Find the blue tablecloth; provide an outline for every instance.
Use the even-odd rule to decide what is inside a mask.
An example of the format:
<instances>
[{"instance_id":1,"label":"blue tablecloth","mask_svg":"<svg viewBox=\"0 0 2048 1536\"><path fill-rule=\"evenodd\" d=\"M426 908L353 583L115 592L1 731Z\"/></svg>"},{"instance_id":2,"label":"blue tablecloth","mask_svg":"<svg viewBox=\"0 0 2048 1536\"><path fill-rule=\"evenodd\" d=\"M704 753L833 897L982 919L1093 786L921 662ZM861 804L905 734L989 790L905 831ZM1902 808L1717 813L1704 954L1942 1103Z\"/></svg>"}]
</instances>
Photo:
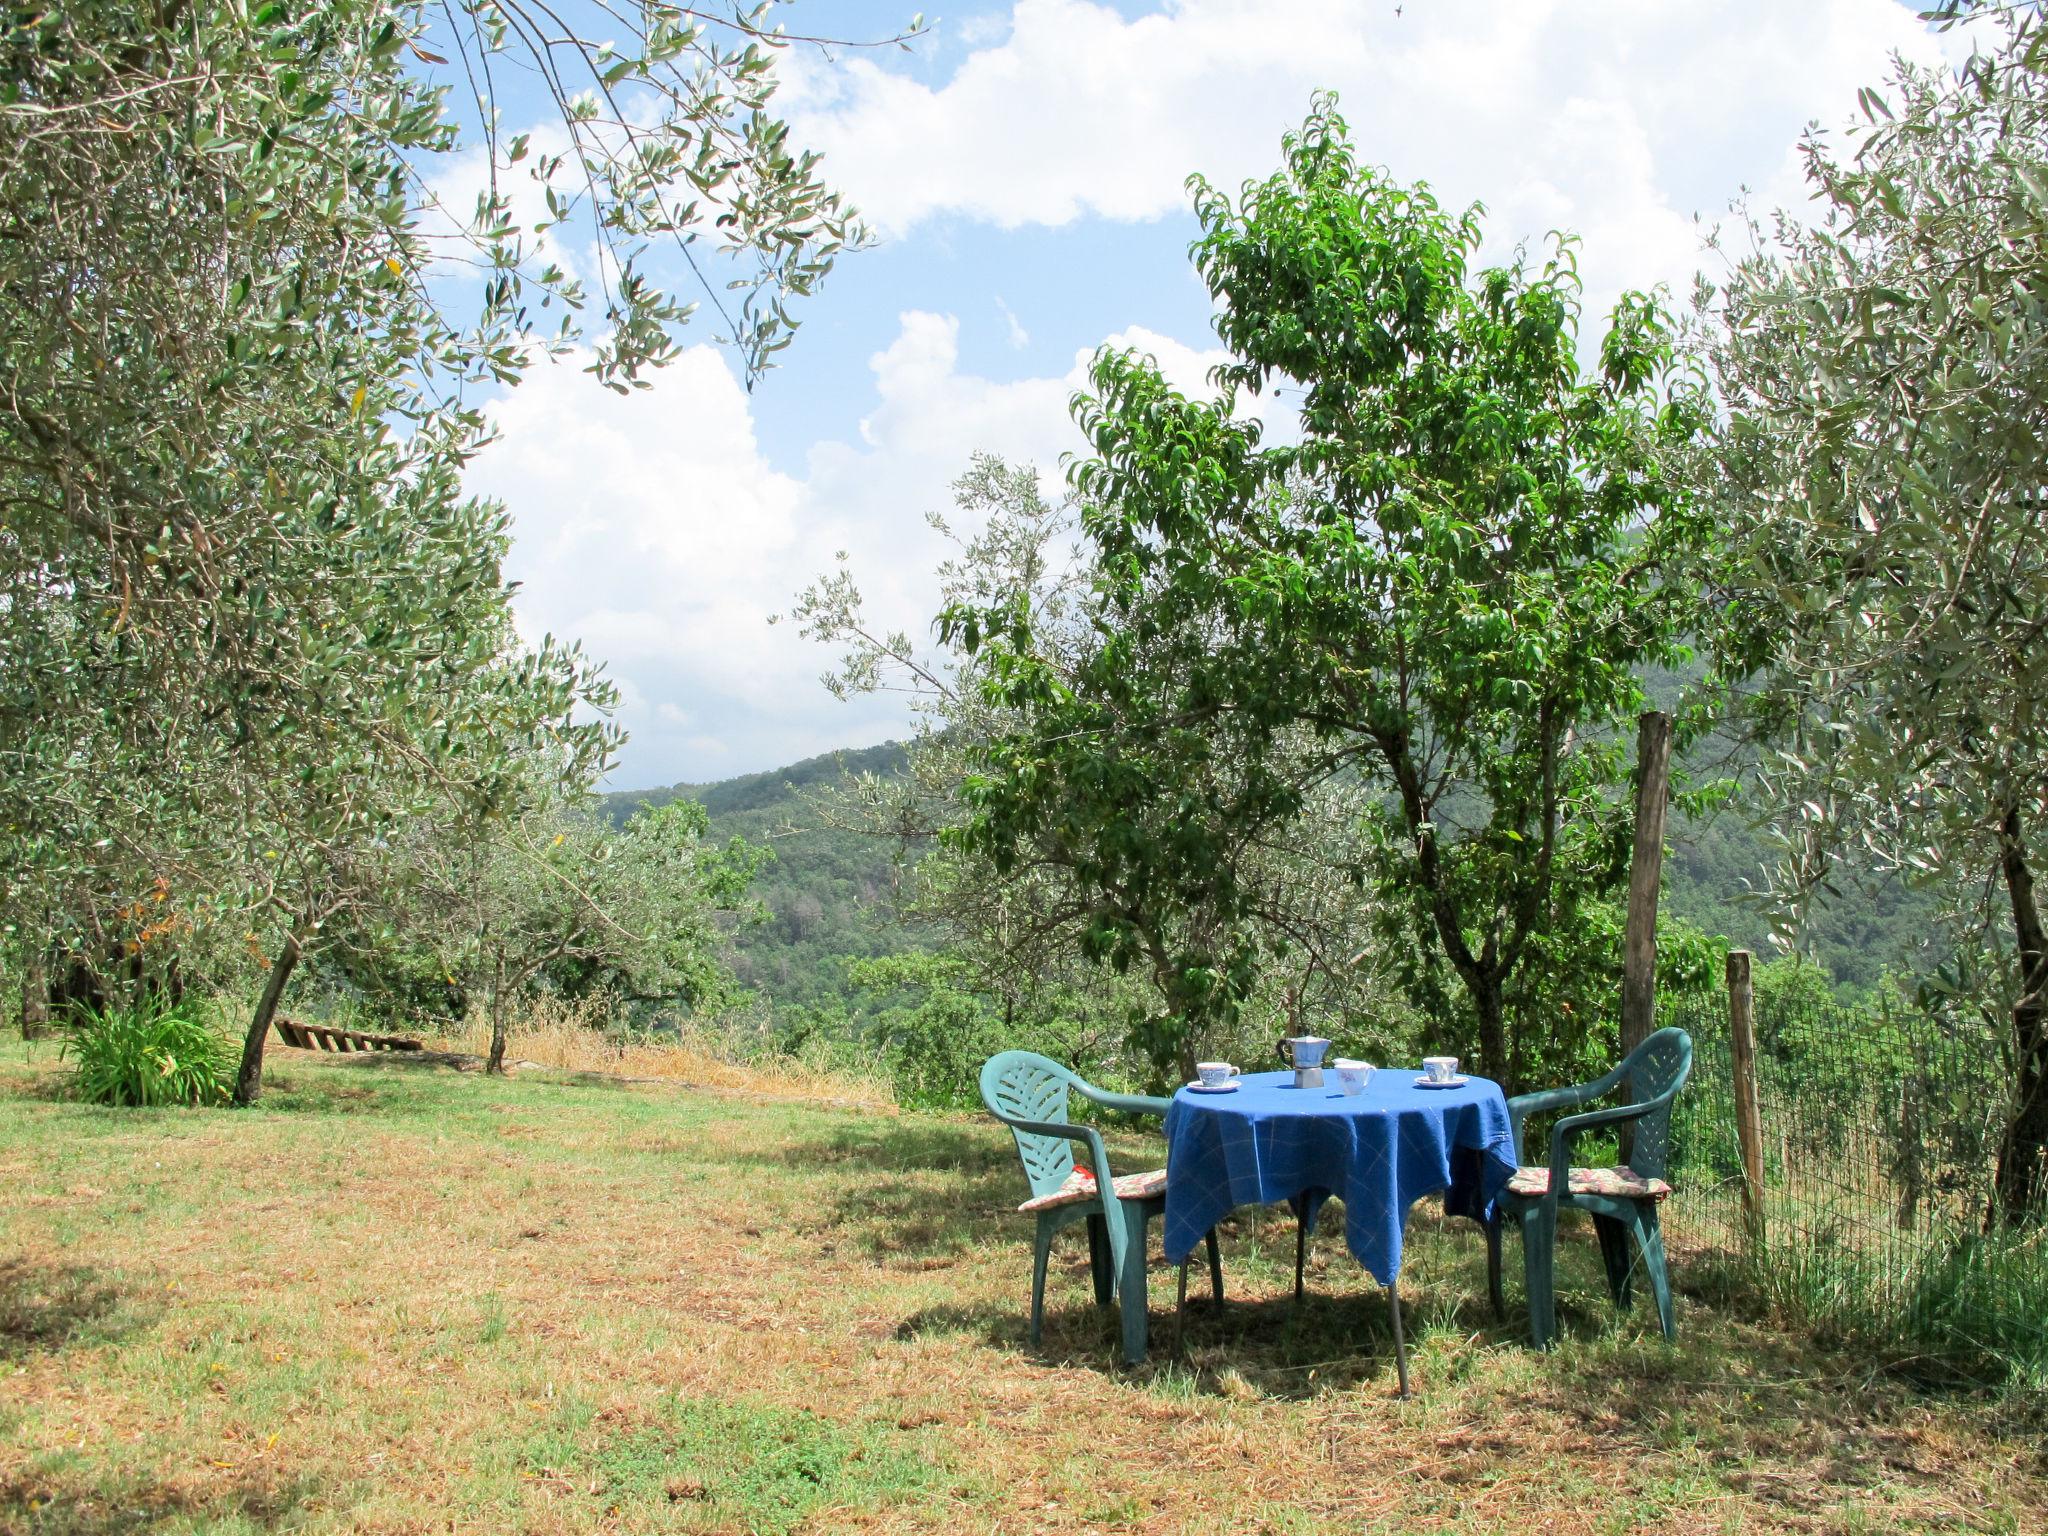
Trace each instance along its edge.
<instances>
[{"instance_id":1,"label":"blue tablecloth","mask_svg":"<svg viewBox=\"0 0 2048 1536\"><path fill-rule=\"evenodd\" d=\"M1233 1094L1200 1094L1183 1087L1167 1113L1168 1173L1163 1239L1167 1260L1178 1263L1231 1210L1242 1205L1304 1200L1311 1225L1323 1200L1333 1194L1344 1201L1348 1248L1381 1284L1392 1284L1400 1267L1403 1227L1409 1206L1420 1196L1444 1189L1448 1213L1483 1218L1518 1165L1504 1095L1495 1082L1473 1076L1460 1088L1416 1088L1417 1069L1382 1068L1360 1096L1345 1096L1332 1069L1323 1088L1296 1089L1291 1071L1249 1074Z\"/></svg>"}]
</instances>

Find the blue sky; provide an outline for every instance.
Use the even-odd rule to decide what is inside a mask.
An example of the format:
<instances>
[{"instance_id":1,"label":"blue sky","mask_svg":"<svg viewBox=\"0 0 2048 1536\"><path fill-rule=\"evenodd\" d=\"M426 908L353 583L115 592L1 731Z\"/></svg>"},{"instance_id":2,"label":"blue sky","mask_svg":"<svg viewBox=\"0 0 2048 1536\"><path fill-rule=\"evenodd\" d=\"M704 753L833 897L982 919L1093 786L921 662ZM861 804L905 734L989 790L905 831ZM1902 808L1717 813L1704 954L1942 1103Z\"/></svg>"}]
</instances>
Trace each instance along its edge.
<instances>
[{"instance_id":1,"label":"blue sky","mask_svg":"<svg viewBox=\"0 0 2048 1536\"><path fill-rule=\"evenodd\" d=\"M1895 48L1927 60L1958 45L1931 38L1897 0L1410 0L1389 0L1013 0L951 8L912 54L789 55L784 110L883 234L878 248L846 259L804 311L798 342L750 396L709 337L630 400L599 389L569 366L544 367L494 407L504 438L479 460L474 484L511 506L522 626L582 638L620 682L631 740L612 783L621 789L725 777L903 733L901 701L835 702L815 680L829 658L771 617L843 549L876 615L889 626L927 633L940 546L924 522L977 449L1054 467L1073 440L1065 409L1088 355L1105 341L1149 349L1185 388L1215 360L1207 297L1188 266L1185 175L1198 169L1227 185L1268 172L1315 88L1335 87L1363 151L1405 179L1429 179L1447 201L1484 200L1494 254L1563 226L1580 232L1590 308L1657 281L1685 290L1703 259L1695 214L1715 218L1745 186L1766 207L1804 202L1793 147L1806 122L1846 123L1859 85L1880 81ZM785 13L789 27L874 36L900 25L913 9L861 0L806 0Z\"/></svg>"}]
</instances>

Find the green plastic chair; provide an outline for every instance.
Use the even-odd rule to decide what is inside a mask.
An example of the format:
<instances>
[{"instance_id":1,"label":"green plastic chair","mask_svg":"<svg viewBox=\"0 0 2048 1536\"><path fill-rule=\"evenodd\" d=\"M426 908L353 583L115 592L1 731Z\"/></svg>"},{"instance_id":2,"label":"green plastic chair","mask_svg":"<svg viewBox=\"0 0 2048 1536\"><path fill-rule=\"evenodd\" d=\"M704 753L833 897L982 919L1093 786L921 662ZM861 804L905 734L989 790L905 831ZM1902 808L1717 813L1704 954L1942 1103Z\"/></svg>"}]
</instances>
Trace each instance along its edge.
<instances>
[{"instance_id":1,"label":"green plastic chair","mask_svg":"<svg viewBox=\"0 0 2048 1536\"><path fill-rule=\"evenodd\" d=\"M989 1111L1013 1131L1031 1197L1024 1207L1036 1214L1029 1340L1034 1349L1042 1343L1044 1293L1052 1239L1062 1229L1086 1219L1096 1300L1101 1306L1120 1300L1123 1354L1127 1364L1142 1364L1147 1350L1146 1238L1148 1223L1165 1208L1165 1176L1163 1171L1116 1178L1098 1130L1068 1122L1069 1096L1076 1092L1097 1105L1130 1113L1164 1115L1170 1105L1167 1099L1114 1093L1099 1089L1049 1058L1027 1051L1005 1051L985 1062L978 1082ZM1213 1291L1219 1305L1224 1296L1217 1237L1212 1229L1205 1237ZM1076 1178L1075 1143L1084 1145L1095 1186L1084 1189Z\"/></svg>"},{"instance_id":2,"label":"green plastic chair","mask_svg":"<svg viewBox=\"0 0 2048 1536\"><path fill-rule=\"evenodd\" d=\"M1632 1239L1652 1288L1664 1336L1675 1339L1676 1328L1658 1213L1659 1202L1671 1192L1666 1179L1670 1108L1690 1071L1693 1044L1684 1030L1666 1027L1653 1033L1613 1070L1593 1082L1514 1097L1507 1102L1516 1148L1521 1148L1524 1121L1532 1114L1573 1107L1603 1098L1627 1083L1632 1103L1562 1117L1552 1126L1547 1167L1522 1167L1498 1201L1495 1218L1487 1225L1490 1297L1497 1317L1505 1315L1502 1287L1502 1230L1510 1220L1519 1226L1523 1245L1532 1344L1545 1349L1555 1340L1554 1255L1559 1210L1582 1209L1592 1214L1612 1295L1619 1309L1630 1306L1634 1269L1629 1250ZM1587 1130L1631 1126L1627 1165L1601 1169L1571 1167L1572 1142Z\"/></svg>"}]
</instances>

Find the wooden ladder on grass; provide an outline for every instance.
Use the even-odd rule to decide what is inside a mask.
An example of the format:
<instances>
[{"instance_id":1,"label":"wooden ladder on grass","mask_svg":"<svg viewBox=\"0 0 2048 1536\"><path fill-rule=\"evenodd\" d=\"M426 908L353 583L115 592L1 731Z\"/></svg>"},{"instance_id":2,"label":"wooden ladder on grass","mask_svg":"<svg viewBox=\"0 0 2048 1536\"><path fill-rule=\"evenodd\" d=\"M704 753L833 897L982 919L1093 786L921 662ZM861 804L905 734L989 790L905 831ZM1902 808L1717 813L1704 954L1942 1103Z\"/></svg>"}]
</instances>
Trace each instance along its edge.
<instances>
[{"instance_id":1,"label":"wooden ladder on grass","mask_svg":"<svg viewBox=\"0 0 2048 1536\"><path fill-rule=\"evenodd\" d=\"M345 1052L378 1051L418 1051L423 1048L420 1040L403 1036L376 1034L302 1022L278 1017L273 1022L278 1034L287 1045L302 1049Z\"/></svg>"}]
</instances>

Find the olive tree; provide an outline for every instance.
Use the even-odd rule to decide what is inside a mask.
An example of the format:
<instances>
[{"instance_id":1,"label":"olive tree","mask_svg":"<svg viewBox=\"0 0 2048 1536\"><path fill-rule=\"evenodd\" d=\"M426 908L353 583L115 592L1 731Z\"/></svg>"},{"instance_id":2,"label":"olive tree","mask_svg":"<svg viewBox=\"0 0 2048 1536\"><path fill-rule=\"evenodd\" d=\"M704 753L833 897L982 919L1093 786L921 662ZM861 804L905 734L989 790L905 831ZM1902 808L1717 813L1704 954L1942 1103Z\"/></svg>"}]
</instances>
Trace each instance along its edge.
<instances>
[{"instance_id":1,"label":"olive tree","mask_svg":"<svg viewBox=\"0 0 2048 1536\"><path fill-rule=\"evenodd\" d=\"M1994 1219L2017 1220L2048 1209L2048 944L2036 882L2048 813L2048 440L2041 404L2048 396L2048 39L2033 8L2013 8L1978 35L1985 47L1954 73L1900 65L1885 91L1864 91L1862 131L1840 148L1815 135L1803 151L1822 217L1749 226L1752 243L1719 289L1703 292L1727 419L1718 452L1734 556L1724 643L1731 671L1753 674L1760 720L1781 742L1767 784L1789 847L1783 888L1795 897L1825 881L1836 854L1850 849L1944 891L1976 954L1974 1000L2005 1019L2006 1068L2014 1091L1996 1175Z\"/></svg>"},{"instance_id":2,"label":"olive tree","mask_svg":"<svg viewBox=\"0 0 2048 1536\"><path fill-rule=\"evenodd\" d=\"M544 990L589 986L593 978L685 1011L717 1006L729 999L733 986L723 961L725 926L759 913L747 892L766 852L736 839L723 848L706 847L707 818L703 806L687 800L639 810L617 829L560 792L558 775L550 764L533 775L519 809L482 820L452 805L456 825L415 827L399 853L402 867L384 890L391 942L432 951L438 968L468 995L481 998L490 1028L487 1071L502 1073L514 1006Z\"/></svg>"},{"instance_id":3,"label":"olive tree","mask_svg":"<svg viewBox=\"0 0 2048 1536\"><path fill-rule=\"evenodd\" d=\"M615 744L603 680L573 648L519 645L509 622L502 511L463 496L460 472L484 439L472 381L514 382L540 347L577 340L587 297L538 239L561 223L586 230L605 250L594 369L615 388L671 356L688 311L648 265L660 245L719 301L739 284L727 332L755 373L788 338L787 299L808 291L861 231L768 110L780 37L764 7L636 9L618 45L585 40L582 11L356 0L155 6L103 1L8 15L0 41L0 491L10 513L0 531L0 885L15 959L32 972L52 948L97 965L114 915L167 887L192 921L243 929L271 960L243 1059L243 1098L256 1092L267 1022L298 958L352 902L396 829L439 795L493 806L494 760L538 741L561 747L572 788L600 770ZM500 132L494 81L506 65L535 71L558 109L567 148L550 154ZM488 176L472 221L436 208L434 169L464 145L464 123L478 129ZM486 273L474 315L449 310L451 254ZM546 230L515 220L509 179L537 177ZM566 316L550 336L535 334L534 295Z\"/></svg>"}]
</instances>

